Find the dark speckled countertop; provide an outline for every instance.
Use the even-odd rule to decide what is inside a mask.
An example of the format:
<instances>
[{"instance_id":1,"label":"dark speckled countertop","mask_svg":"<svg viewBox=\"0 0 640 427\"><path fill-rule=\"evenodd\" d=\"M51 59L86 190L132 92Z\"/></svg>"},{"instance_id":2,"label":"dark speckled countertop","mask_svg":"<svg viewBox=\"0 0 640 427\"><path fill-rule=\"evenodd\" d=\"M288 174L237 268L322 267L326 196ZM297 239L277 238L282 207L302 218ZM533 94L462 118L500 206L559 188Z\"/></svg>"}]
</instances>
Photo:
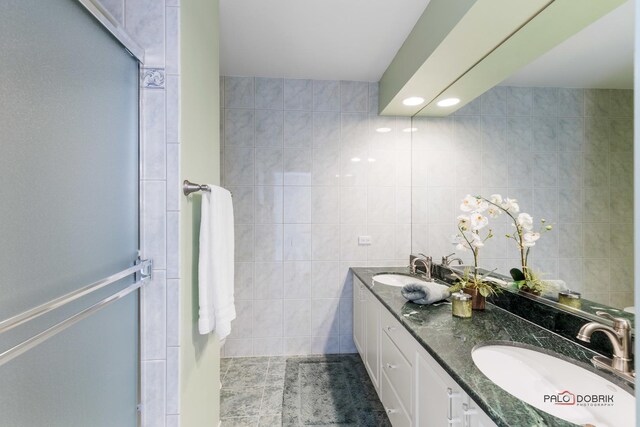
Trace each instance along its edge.
<instances>
[{"instance_id":1,"label":"dark speckled countertop","mask_svg":"<svg viewBox=\"0 0 640 427\"><path fill-rule=\"evenodd\" d=\"M504 341L538 347L556 353L589 370L600 374L633 393L630 389L611 375L595 370L590 363L590 359L597 354L590 350L493 305L488 303L485 311L474 311L472 319L460 319L452 316L450 305L428 306L417 305L407 301L400 293L400 288L377 284L373 285L372 277L377 274L388 272L408 274L408 268L364 268L351 268L352 271L406 328L498 426L504 427L547 426L575 426L571 424L537 409L514 397L489 380L474 364L471 355L474 346L491 341Z\"/></svg>"}]
</instances>

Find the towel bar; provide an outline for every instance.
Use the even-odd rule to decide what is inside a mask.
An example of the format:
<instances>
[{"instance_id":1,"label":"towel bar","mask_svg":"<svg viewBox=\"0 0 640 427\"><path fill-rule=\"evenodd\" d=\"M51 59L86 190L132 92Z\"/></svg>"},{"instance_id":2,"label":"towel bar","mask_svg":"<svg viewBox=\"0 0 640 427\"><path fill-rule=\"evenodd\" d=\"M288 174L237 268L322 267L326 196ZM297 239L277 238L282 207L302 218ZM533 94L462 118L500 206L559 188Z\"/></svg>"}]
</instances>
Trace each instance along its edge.
<instances>
[{"instance_id":1,"label":"towel bar","mask_svg":"<svg viewBox=\"0 0 640 427\"><path fill-rule=\"evenodd\" d=\"M191 194L199 191L203 191L210 192L211 190L209 186L207 185L202 185L190 182L189 180L184 180L183 183L183 192L185 196L187 196Z\"/></svg>"},{"instance_id":2,"label":"towel bar","mask_svg":"<svg viewBox=\"0 0 640 427\"><path fill-rule=\"evenodd\" d=\"M136 265L84 287L33 308L22 313L0 322L0 333L5 332L72 302L114 283L118 282L122 279L134 274L136 275L135 282L123 289L105 298L85 309L73 315L43 331L0 353L0 366L15 358L104 307L124 297L138 289L148 282L151 277L152 260L139 260Z\"/></svg>"},{"instance_id":3,"label":"towel bar","mask_svg":"<svg viewBox=\"0 0 640 427\"><path fill-rule=\"evenodd\" d=\"M33 348L55 335L103 308L125 297L143 286L149 279L149 275L135 282L118 292L69 317L62 321L1 353L0 354L0 366L1 366Z\"/></svg>"},{"instance_id":4,"label":"towel bar","mask_svg":"<svg viewBox=\"0 0 640 427\"><path fill-rule=\"evenodd\" d=\"M142 279L151 278L152 260L139 260L135 265L117 273L86 286L78 289L33 308L7 319L0 321L0 334L3 333L63 306L117 282L131 275L139 272Z\"/></svg>"},{"instance_id":5,"label":"towel bar","mask_svg":"<svg viewBox=\"0 0 640 427\"><path fill-rule=\"evenodd\" d=\"M191 182L188 180L184 180L183 183L183 193L186 197L187 196L193 193L201 191L209 192L212 190L211 189L208 185L204 184L198 184Z\"/></svg>"}]
</instances>

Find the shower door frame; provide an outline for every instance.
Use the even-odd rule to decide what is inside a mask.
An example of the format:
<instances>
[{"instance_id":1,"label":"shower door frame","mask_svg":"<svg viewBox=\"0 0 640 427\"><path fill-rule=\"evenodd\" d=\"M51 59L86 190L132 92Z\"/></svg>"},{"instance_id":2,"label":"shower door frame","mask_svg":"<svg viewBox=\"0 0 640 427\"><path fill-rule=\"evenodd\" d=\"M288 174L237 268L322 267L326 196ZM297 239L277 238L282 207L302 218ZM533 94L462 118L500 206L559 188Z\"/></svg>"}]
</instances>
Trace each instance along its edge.
<instances>
[{"instance_id":1,"label":"shower door frame","mask_svg":"<svg viewBox=\"0 0 640 427\"><path fill-rule=\"evenodd\" d=\"M99 3L92 0L76 0L90 12L98 22L122 44L130 53L133 57L137 59L140 65L144 64L144 58L145 52L143 48L137 44L129 34L122 28L114 17Z\"/></svg>"},{"instance_id":2,"label":"shower door frame","mask_svg":"<svg viewBox=\"0 0 640 427\"><path fill-rule=\"evenodd\" d=\"M132 57L136 59L138 63L138 81L140 77L144 64L145 54L145 50L139 45L135 41L109 12L109 11L96 1L90 0L76 0L94 17L99 24L122 44ZM142 199L143 195L141 182L143 153L141 144L143 137L141 122L143 110L142 94L141 85L138 83L138 202L138 257L140 260L142 239L141 237L142 229L142 218L141 211L143 202ZM139 297L138 300L138 343L139 355L137 363L137 401L136 405L137 421L138 426L142 426L142 377L141 373L142 363L142 354L141 350L142 344L142 294L138 288Z\"/></svg>"}]
</instances>

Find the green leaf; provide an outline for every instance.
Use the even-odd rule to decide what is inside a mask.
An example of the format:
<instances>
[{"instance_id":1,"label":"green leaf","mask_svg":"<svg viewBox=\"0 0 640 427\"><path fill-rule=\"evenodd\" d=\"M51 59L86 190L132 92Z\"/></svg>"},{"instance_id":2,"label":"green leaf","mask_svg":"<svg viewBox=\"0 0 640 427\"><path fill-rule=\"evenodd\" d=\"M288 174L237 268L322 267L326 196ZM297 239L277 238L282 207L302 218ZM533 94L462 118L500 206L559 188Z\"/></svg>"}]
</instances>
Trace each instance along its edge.
<instances>
[{"instance_id":1,"label":"green leaf","mask_svg":"<svg viewBox=\"0 0 640 427\"><path fill-rule=\"evenodd\" d=\"M513 284L517 289L521 289L521 288L526 286L527 284L526 280L521 280L519 281L514 281Z\"/></svg>"},{"instance_id":2,"label":"green leaf","mask_svg":"<svg viewBox=\"0 0 640 427\"><path fill-rule=\"evenodd\" d=\"M524 274L521 270L516 268L512 268L510 271L510 273L513 279L517 282L526 280L526 278Z\"/></svg>"},{"instance_id":3,"label":"green leaf","mask_svg":"<svg viewBox=\"0 0 640 427\"><path fill-rule=\"evenodd\" d=\"M490 289L486 287L481 287L480 289L479 287L479 292L483 297L487 297L490 293Z\"/></svg>"},{"instance_id":4,"label":"green leaf","mask_svg":"<svg viewBox=\"0 0 640 427\"><path fill-rule=\"evenodd\" d=\"M449 290L451 293L456 292L460 290L464 287L462 283L458 282L457 283L449 287Z\"/></svg>"}]
</instances>

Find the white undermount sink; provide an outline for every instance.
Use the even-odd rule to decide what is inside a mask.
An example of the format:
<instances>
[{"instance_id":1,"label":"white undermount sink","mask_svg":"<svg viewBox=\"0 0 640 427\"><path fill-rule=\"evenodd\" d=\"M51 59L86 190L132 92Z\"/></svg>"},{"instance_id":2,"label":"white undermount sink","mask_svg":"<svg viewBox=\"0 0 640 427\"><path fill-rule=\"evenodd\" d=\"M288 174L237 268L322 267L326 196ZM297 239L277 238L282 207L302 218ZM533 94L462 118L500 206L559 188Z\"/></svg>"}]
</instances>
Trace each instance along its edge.
<instances>
[{"instance_id":1,"label":"white undermount sink","mask_svg":"<svg viewBox=\"0 0 640 427\"><path fill-rule=\"evenodd\" d=\"M491 381L515 397L541 410L564 420L580 425L591 425L601 427L616 427L635 426L635 397L620 387L597 374L567 361L531 348L498 344L494 345L489 344L476 347L472 352L472 357L475 364ZM613 399L610 406L591 405L585 402L587 396L604 395L603 399Z\"/></svg>"},{"instance_id":2,"label":"white undermount sink","mask_svg":"<svg viewBox=\"0 0 640 427\"><path fill-rule=\"evenodd\" d=\"M425 283L425 281L417 277L400 274L385 273L383 274L378 274L373 276L374 284L378 283L391 286L401 287L407 284L414 283Z\"/></svg>"}]
</instances>

